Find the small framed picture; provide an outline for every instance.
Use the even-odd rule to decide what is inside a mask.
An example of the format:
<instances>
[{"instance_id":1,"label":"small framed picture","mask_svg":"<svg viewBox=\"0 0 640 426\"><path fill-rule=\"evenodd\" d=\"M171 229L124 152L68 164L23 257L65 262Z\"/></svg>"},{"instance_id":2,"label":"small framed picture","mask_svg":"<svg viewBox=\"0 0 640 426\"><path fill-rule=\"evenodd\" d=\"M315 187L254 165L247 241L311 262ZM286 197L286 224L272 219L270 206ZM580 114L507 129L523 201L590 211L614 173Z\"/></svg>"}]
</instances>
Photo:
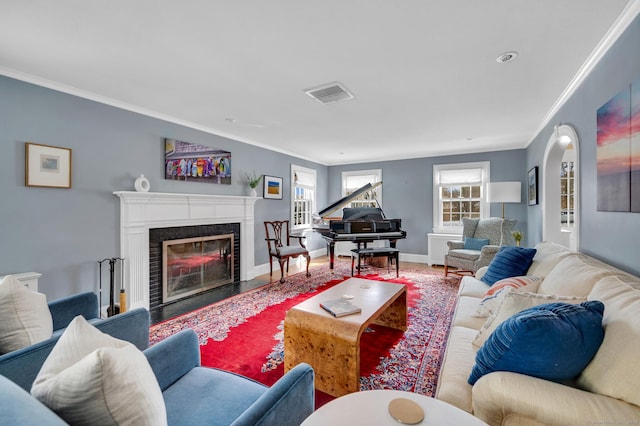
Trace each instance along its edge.
<instances>
[{"instance_id":1,"label":"small framed picture","mask_svg":"<svg viewBox=\"0 0 640 426\"><path fill-rule=\"evenodd\" d=\"M263 180L264 188L263 199L283 199L283 178L270 176L265 175Z\"/></svg>"},{"instance_id":2,"label":"small framed picture","mask_svg":"<svg viewBox=\"0 0 640 426\"><path fill-rule=\"evenodd\" d=\"M25 185L32 187L40 187L71 188L72 153L72 149L45 145L36 144L27 142L25 145Z\"/></svg>"},{"instance_id":3,"label":"small framed picture","mask_svg":"<svg viewBox=\"0 0 640 426\"><path fill-rule=\"evenodd\" d=\"M528 175L528 205L538 205L538 167L536 166L529 170Z\"/></svg>"}]
</instances>

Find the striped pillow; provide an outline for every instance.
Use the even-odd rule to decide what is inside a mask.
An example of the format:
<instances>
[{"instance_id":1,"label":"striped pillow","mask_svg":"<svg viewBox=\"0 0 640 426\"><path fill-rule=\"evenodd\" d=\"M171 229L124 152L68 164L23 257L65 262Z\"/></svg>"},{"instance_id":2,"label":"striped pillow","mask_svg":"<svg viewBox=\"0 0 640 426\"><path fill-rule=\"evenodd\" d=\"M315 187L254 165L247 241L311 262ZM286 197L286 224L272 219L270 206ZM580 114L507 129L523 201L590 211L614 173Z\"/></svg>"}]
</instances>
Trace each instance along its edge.
<instances>
[{"instance_id":1,"label":"striped pillow","mask_svg":"<svg viewBox=\"0 0 640 426\"><path fill-rule=\"evenodd\" d=\"M535 293L542 281L541 278L533 276L519 276L502 279L490 287L484 295L478 307L474 316L479 317L488 317L496 311L502 302L507 293L512 291L523 292L528 292Z\"/></svg>"}]
</instances>

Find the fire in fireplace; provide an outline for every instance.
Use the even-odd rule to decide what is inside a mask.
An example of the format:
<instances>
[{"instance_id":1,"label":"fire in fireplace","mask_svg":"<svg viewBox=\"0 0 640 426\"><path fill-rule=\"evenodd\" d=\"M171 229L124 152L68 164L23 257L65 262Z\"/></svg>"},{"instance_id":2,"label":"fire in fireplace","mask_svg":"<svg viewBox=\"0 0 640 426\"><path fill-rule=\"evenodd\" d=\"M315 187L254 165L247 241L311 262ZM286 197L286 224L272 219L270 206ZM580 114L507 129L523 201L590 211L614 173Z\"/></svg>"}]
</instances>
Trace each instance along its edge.
<instances>
[{"instance_id":1,"label":"fire in fireplace","mask_svg":"<svg viewBox=\"0 0 640 426\"><path fill-rule=\"evenodd\" d=\"M217 235L162 241L162 268L163 274L162 279L163 301L166 303L217 287L234 282L234 234Z\"/></svg>"}]
</instances>

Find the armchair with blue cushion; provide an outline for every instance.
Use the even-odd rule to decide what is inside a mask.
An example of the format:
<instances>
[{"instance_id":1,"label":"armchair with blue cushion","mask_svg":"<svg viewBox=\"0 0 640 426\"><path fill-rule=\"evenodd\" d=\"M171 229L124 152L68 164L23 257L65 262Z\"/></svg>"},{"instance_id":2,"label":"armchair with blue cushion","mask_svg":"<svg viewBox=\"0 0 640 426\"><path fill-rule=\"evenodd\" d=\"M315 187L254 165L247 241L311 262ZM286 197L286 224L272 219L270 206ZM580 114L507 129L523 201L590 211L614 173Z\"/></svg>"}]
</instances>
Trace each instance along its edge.
<instances>
[{"instance_id":1,"label":"armchair with blue cushion","mask_svg":"<svg viewBox=\"0 0 640 426\"><path fill-rule=\"evenodd\" d=\"M446 242L449 249L445 257L445 276L449 275L449 267L457 268L456 274L469 273L474 274L479 269L490 264L502 245L513 245L515 241L512 235L517 220L493 217L485 219L479 219L463 218L463 240L455 240Z\"/></svg>"}]
</instances>

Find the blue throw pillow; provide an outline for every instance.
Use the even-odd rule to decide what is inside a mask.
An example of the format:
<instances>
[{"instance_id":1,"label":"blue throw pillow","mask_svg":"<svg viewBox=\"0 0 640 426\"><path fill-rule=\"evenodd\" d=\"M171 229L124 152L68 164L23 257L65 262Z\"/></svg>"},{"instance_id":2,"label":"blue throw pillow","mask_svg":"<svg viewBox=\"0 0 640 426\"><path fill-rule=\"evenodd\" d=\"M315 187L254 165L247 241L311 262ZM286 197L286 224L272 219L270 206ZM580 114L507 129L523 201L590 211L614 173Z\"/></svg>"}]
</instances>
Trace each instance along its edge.
<instances>
[{"instance_id":1,"label":"blue throw pillow","mask_svg":"<svg viewBox=\"0 0 640 426\"><path fill-rule=\"evenodd\" d=\"M510 371L554 381L560 381L576 377L588 364L595 355L603 340L604 336L602 321L604 306L601 301L588 301L578 305L563 303L553 303L541 305L524 310L501 323L478 351L476 355L476 362L468 379L468 383L472 385L483 375L496 371Z\"/></svg>"},{"instance_id":2,"label":"blue throw pillow","mask_svg":"<svg viewBox=\"0 0 640 426\"><path fill-rule=\"evenodd\" d=\"M525 276L531 264L536 253L536 248L525 248L514 246L502 246L492 261L491 261L485 274L481 279L485 283L492 285L496 282L502 279L518 276Z\"/></svg>"},{"instance_id":3,"label":"blue throw pillow","mask_svg":"<svg viewBox=\"0 0 640 426\"><path fill-rule=\"evenodd\" d=\"M490 240L488 239L473 238L469 237L465 237L464 240L464 249L473 250L481 250L483 246L488 245Z\"/></svg>"}]
</instances>

